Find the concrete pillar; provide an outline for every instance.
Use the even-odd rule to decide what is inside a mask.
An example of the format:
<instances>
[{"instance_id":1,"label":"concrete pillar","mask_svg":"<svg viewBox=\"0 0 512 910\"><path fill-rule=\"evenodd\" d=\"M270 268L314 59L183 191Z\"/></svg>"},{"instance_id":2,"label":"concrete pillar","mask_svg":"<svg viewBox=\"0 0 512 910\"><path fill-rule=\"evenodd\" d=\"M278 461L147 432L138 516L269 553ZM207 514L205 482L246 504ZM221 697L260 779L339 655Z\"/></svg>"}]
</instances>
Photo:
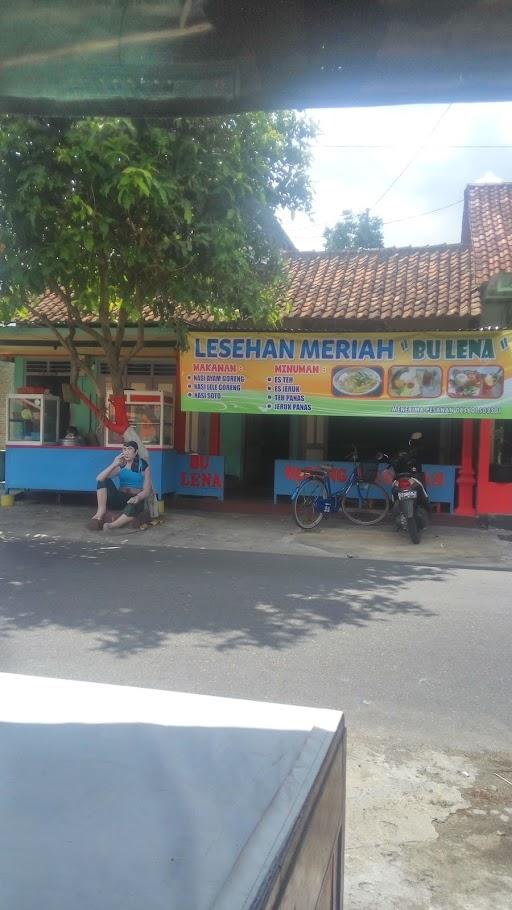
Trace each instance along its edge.
<instances>
[{"instance_id":1,"label":"concrete pillar","mask_svg":"<svg viewBox=\"0 0 512 910\"><path fill-rule=\"evenodd\" d=\"M181 359L179 350L177 351L176 360L176 383L175 406L174 437L174 447L176 451L181 453L185 451L186 431L186 413L181 410L181 388L180 363Z\"/></svg>"},{"instance_id":2,"label":"concrete pillar","mask_svg":"<svg viewBox=\"0 0 512 910\"><path fill-rule=\"evenodd\" d=\"M306 419L306 429L305 450L304 457L308 460L321 460L326 458L327 450L327 418L322 416L308 416Z\"/></svg>"}]
</instances>

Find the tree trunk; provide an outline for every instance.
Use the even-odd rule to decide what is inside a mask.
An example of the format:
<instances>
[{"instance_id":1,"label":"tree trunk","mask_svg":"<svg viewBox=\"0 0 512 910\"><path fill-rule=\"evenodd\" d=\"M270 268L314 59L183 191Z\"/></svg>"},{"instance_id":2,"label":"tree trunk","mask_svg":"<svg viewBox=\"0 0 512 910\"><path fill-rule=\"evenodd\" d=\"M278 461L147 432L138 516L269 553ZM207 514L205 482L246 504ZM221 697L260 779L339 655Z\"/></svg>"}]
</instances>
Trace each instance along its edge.
<instances>
[{"instance_id":1,"label":"tree trunk","mask_svg":"<svg viewBox=\"0 0 512 910\"><path fill-rule=\"evenodd\" d=\"M106 282L106 269L102 275L99 316L101 325L101 332L86 323L80 324L80 316L73 306L71 298L67 299L70 327L67 337L45 316L38 313L37 308L30 308L51 330L70 356L71 364L70 386L73 391L105 427L122 436L129 426L124 390L127 362L144 347L144 321L141 314L138 321L137 341L125 357L120 357L127 319L126 308L121 309L115 340L112 338L110 321L111 317ZM85 358L81 355L75 342L77 326L81 328L93 337L97 344L102 348L109 367L112 385L112 393L109 400L114 410L114 419L110 420L105 413L92 402L78 387L78 376L82 373L89 376L99 392L97 380Z\"/></svg>"},{"instance_id":2,"label":"tree trunk","mask_svg":"<svg viewBox=\"0 0 512 910\"><path fill-rule=\"evenodd\" d=\"M76 386L71 386L72 391L89 409L97 418L105 428L109 429L115 433L122 436L129 427L129 422L126 409L126 399L124 395L118 396L110 395L110 402L114 409L114 420L110 420L102 410L80 389Z\"/></svg>"},{"instance_id":3,"label":"tree trunk","mask_svg":"<svg viewBox=\"0 0 512 910\"><path fill-rule=\"evenodd\" d=\"M104 427L117 434L123 436L129 425L124 390L123 373L117 369L111 369L112 393L109 398L109 402L112 406L114 413L114 420L109 419L105 413L91 401L89 397L82 392L76 385L71 384L72 390L97 418Z\"/></svg>"},{"instance_id":4,"label":"tree trunk","mask_svg":"<svg viewBox=\"0 0 512 910\"><path fill-rule=\"evenodd\" d=\"M114 418L113 422L118 428L114 431L121 435L128 429L129 423L126 406L126 398L124 392L124 370L120 369L118 364L111 363L110 368L111 372L112 392L109 399L114 411Z\"/></svg>"},{"instance_id":5,"label":"tree trunk","mask_svg":"<svg viewBox=\"0 0 512 910\"><path fill-rule=\"evenodd\" d=\"M122 436L127 429L129 428L129 421L126 406L126 398L124 394L119 396L113 395L110 396L110 402L114 410L114 416L115 432Z\"/></svg>"}]
</instances>

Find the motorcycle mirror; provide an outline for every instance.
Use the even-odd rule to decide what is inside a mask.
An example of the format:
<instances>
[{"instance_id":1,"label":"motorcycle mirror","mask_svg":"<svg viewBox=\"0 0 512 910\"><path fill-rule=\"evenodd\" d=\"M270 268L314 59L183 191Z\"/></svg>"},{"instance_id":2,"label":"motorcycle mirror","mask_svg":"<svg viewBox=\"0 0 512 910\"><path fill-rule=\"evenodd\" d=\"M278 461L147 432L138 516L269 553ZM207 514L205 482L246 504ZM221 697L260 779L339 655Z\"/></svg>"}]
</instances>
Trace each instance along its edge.
<instances>
[{"instance_id":1,"label":"motorcycle mirror","mask_svg":"<svg viewBox=\"0 0 512 910\"><path fill-rule=\"evenodd\" d=\"M415 432L410 436L411 441L415 441L419 440L423 438L423 434L420 432Z\"/></svg>"}]
</instances>

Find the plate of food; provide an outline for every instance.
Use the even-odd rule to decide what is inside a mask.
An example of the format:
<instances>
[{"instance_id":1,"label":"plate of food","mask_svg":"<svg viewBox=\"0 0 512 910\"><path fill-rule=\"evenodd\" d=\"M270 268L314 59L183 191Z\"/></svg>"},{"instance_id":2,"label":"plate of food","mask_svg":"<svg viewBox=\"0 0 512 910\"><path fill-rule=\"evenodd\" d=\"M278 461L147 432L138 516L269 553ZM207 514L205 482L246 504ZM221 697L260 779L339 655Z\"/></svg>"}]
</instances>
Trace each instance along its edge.
<instances>
[{"instance_id":1,"label":"plate of food","mask_svg":"<svg viewBox=\"0 0 512 910\"><path fill-rule=\"evenodd\" d=\"M360 367L346 367L334 369L332 375L332 390L334 394L352 397L360 397L368 395L378 396L382 393L383 377L383 373L380 368Z\"/></svg>"},{"instance_id":2,"label":"plate of food","mask_svg":"<svg viewBox=\"0 0 512 910\"><path fill-rule=\"evenodd\" d=\"M486 398L497 398L503 396L504 374L503 367L493 367L491 368L482 368L482 396Z\"/></svg>"},{"instance_id":3,"label":"plate of food","mask_svg":"<svg viewBox=\"0 0 512 910\"><path fill-rule=\"evenodd\" d=\"M463 398L499 398L503 393L503 369L499 366L489 367L476 367L469 369L453 367L449 370L448 383L448 393L450 397Z\"/></svg>"},{"instance_id":4,"label":"plate of food","mask_svg":"<svg viewBox=\"0 0 512 910\"><path fill-rule=\"evenodd\" d=\"M441 394L442 372L438 366L429 368L423 367L406 366L390 368L389 395L394 398L432 398L437 397Z\"/></svg>"}]
</instances>

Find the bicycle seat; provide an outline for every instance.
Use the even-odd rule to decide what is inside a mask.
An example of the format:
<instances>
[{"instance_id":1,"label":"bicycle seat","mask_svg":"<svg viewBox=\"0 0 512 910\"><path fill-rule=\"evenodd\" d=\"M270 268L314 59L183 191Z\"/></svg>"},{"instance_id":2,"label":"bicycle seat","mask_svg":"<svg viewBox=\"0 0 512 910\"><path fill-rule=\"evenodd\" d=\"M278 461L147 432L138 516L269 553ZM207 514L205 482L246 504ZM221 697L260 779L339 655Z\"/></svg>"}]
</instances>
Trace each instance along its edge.
<instances>
[{"instance_id":1,"label":"bicycle seat","mask_svg":"<svg viewBox=\"0 0 512 910\"><path fill-rule=\"evenodd\" d=\"M313 466L302 469L301 474L304 475L316 476L323 477L327 474L332 470L332 465L322 465L318 466Z\"/></svg>"}]
</instances>

